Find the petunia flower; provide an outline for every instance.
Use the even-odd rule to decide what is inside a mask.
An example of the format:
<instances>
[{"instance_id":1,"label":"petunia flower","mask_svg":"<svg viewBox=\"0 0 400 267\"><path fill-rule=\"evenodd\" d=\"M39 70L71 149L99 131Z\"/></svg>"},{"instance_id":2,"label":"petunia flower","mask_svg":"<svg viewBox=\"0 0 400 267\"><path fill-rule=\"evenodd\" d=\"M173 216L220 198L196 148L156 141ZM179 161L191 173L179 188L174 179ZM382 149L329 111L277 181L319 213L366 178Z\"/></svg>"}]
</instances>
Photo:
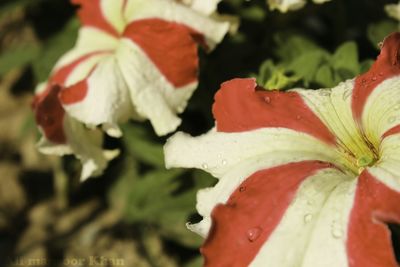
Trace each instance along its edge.
<instances>
[{"instance_id":1,"label":"petunia flower","mask_svg":"<svg viewBox=\"0 0 400 267\"><path fill-rule=\"evenodd\" d=\"M209 15L210 15L216 11L218 3L222 1L223 0L176 0L186 5L191 7L192 9L204 14Z\"/></svg>"},{"instance_id":2,"label":"petunia flower","mask_svg":"<svg viewBox=\"0 0 400 267\"><path fill-rule=\"evenodd\" d=\"M83 179L100 172L105 168L110 157L105 157L101 149L102 141L102 132L95 127L100 126L109 136L118 137L122 135L117 123L130 119L141 120L149 119L157 135L164 135L175 130L181 121L177 114L183 112L191 95L197 87L198 61L198 44L209 51L221 41L229 27L229 23L215 21L204 14L171 0L72 0L73 3L81 5L78 14L82 24L76 45L59 60L54 69L48 82L40 86L34 103L37 122L45 136L38 146L45 152L59 154L76 154L84 163Z\"/></svg>"},{"instance_id":3,"label":"petunia flower","mask_svg":"<svg viewBox=\"0 0 400 267\"><path fill-rule=\"evenodd\" d=\"M219 180L215 187L199 190L197 208L203 220L196 224L190 224L189 228L207 238L201 250L205 260L205 266L218 266L241 267L247 266L312 267L322 266L337 267L392 267L399 266L395 259L388 223L400 223L400 33L394 33L384 40L380 56L368 72L333 88L316 90L295 89L287 91L268 91L258 87L253 79L235 79L224 83L216 94L213 109L216 127L209 132L197 138L178 132L165 145L166 167L198 168L210 173Z\"/></svg>"},{"instance_id":4,"label":"petunia flower","mask_svg":"<svg viewBox=\"0 0 400 267\"><path fill-rule=\"evenodd\" d=\"M308 2L305 0L267 0L270 10L274 10L276 9L283 13L300 9ZM313 2L317 4L321 4L329 1L331 0L313 0Z\"/></svg>"}]
</instances>

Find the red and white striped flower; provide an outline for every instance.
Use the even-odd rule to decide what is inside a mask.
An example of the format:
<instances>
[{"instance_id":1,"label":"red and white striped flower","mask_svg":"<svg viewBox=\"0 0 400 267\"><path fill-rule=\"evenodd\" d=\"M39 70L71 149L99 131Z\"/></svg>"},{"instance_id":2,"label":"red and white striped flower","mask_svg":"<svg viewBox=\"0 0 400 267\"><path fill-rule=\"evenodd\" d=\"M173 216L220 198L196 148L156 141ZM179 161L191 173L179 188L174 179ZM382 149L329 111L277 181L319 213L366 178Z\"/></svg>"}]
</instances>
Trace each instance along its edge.
<instances>
[{"instance_id":1,"label":"red and white striped flower","mask_svg":"<svg viewBox=\"0 0 400 267\"><path fill-rule=\"evenodd\" d=\"M368 72L352 80L348 80L331 89L312 90L296 89L284 92L264 90L258 87L253 79L237 79L224 83L216 95L213 111L217 126L204 136L192 137L178 132L165 145L166 167L201 168L219 179L217 186L199 191L197 208L204 220L188 227L207 238L201 250L205 258L205 266L217 266L242 267L246 266L313 267L321 266L338 267L399 267L394 255L388 223L400 223L400 33L394 33L385 39L380 56Z\"/></svg>"},{"instance_id":2,"label":"red and white striped flower","mask_svg":"<svg viewBox=\"0 0 400 267\"><path fill-rule=\"evenodd\" d=\"M84 177L86 177L105 168L107 159L101 151L102 135L98 130L87 130L80 122L92 129L99 125L109 136L118 137L122 135L117 123L131 119L142 120L149 119L158 135L164 135L175 130L181 121L177 115L185 109L188 100L197 87L198 61L198 44L208 50L213 49L228 31L229 24L225 22L216 22L205 14L171 0L72 0L73 3L82 5L78 13L82 23L77 42L74 48L65 54L57 63L48 82L40 86L34 105L37 121L45 136L40 145L45 152L61 154L74 153L85 162L92 162L87 166ZM216 8L216 1L209 0L210 5L204 6L202 11L211 13L210 7Z\"/></svg>"}]
</instances>

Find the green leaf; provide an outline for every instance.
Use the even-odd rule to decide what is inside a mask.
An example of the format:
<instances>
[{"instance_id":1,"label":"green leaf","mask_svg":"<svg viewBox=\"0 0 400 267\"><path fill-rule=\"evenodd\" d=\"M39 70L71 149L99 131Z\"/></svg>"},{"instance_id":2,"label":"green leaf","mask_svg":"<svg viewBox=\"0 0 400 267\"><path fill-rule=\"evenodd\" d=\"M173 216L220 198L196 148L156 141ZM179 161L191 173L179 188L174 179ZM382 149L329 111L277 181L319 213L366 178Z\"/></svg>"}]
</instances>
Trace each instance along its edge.
<instances>
[{"instance_id":1,"label":"green leaf","mask_svg":"<svg viewBox=\"0 0 400 267\"><path fill-rule=\"evenodd\" d=\"M337 48L337 49L333 55L332 59L331 57L333 68L337 71L345 71L342 73L348 73L347 77L342 77L345 79L351 78L358 74L360 69L359 66L358 51L356 43L352 42L346 42Z\"/></svg>"},{"instance_id":2,"label":"green leaf","mask_svg":"<svg viewBox=\"0 0 400 267\"><path fill-rule=\"evenodd\" d=\"M272 60L267 60L261 65L257 82L258 84L262 84L265 89L269 90L273 90L278 89L276 90L284 89L292 85L300 79L294 75L286 75L284 68L282 67L275 66Z\"/></svg>"},{"instance_id":3,"label":"green leaf","mask_svg":"<svg viewBox=\"0 0 400 267\"><path fill-rule=\"evenodd\" d=\"M204 262L203 258L201 257L197 257L195 258L184 265L184 267L202 267Z\"/></svg>"},{"instance_id":4,"label":"green leaf","mask_svg":"<svg viewBox=\"0 0 400 267\"><path fill-rule=\"evenodd\" d=\"M165 168L163 150L163 145L155 142L155 141L150 139L149 136L150 134L143 128L128 123L122 127L124 132L123 140L128 153L139 160L147 164L161 168Z\"/></svg>"},{"instance_id":5,"label":"green leaf","mask_svg":"<svg viewBox=\"0 0 400 267\"><path fill-rule=\"evenodd\" d=\"M368 71L371 67L375 61L371 59L369 59L362 61L360 64L360 73L364 73Z\"/></svg>"},{"instance_id":6,"label":"green leaf","mask_svg":"<svg viewBox=\"0 0 400 267\"><path fill-rule=\"evenodd\" d=\"M183 180L179 177L185 172L181 169L151 171L141 177L138 174L136 167L130 165L134 160L128 156L122 169L126 171L111 190L109 194L109 201L113 208L121 211L124 220L129 223L136 223L155 226L159 233L168 239L173 240L190 247L198 247L203 240L198 236L186 229L185 225L188 220L190 215L195 213L195 203L197 188L191 187L186 189L181 189ZM186 172L187 176L181 178L186 179L191 179L190 173Z\"/></svg>"},{"instance_id":7,"label":"green leaf","mask_svg":"<svg viewBox=\"0 0 400 267\"><path fill-rule=\"evenodd\" d=\"M368 38L374 47L378 49L380 48L379 46L380 42L382 42L385 37L391 33L399 30L399 28L398 23L392 20L386 19L388 20L383 20L377 23L373 23L368 26L367 33Z\"/></svg>"},{"instance_id":8,"label":"green leaf","mask_svg":"<svg viewBox=\"0 0 400 267\"><path fill-rule=\"evenodd\" d=\"M40 49L38 45L34 44L22 44L16 47L12 47L4 52L0 55L0 77L13 69L22 67L32 62L39 54Z\"/></svg>"},{"instance_id":9,"label":"green leaf","mask_svg":"<svg viewBox=\"0 0 400 267\"><path fill-rule=\"evenodd\" d=\"M315 77L315 81L319 84L324 87L332 87L336 84L335 83L333 75L333 71L331 67L329 65L325 64L318 69L316 74Z\"/></svg>"},{"instance_id":10,"label":"green leaf","mask_svg":"<svg viewBox=\"0 0 400 267\"><path fill-rule=\"evenodd\" d=\"M274 38L275 40L277 49L274 53L284 62L289 62L294 60L298 57L304 53L308 53L309 52L318 50L319 51L324 51L320 47L310 40L308 38L298 35L277 34Z\"/></svg>"},{"instance_id":11,"label":"green leaf","mask_svg":"<svg viewBox=\"0 0 400 267\"><path fill-rule=\"evenodd\" d=\"M314 51L312 50L301 54L295 59L291 63L287 68L292 71L304 81L304 86L309 86L310 83L314 78L318 69L326 60L328 56L325 52L318 50Z\"/></svg>"}]
</instances>

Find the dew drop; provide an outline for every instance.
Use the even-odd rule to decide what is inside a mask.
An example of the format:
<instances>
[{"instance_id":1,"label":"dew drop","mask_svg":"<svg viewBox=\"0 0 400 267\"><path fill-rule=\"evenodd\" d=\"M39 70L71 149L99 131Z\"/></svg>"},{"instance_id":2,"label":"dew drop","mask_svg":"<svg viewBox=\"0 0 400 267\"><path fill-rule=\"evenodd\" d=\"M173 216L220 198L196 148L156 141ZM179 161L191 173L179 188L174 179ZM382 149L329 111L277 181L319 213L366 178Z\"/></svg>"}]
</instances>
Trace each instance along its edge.
<instances>
[{"instance_id":1,"label":"dew drop","mask_svg":"<svg viewBox=\"0 0 400 267\"><path fill-rule=\"evenodd\" d=\"M336 238L337 239L342 237L343 233L342 229L341 229L340 225L336 224L338 223L334 221L331 226L331 233L332 237Z\"/></svg>"},{"instance_id":2,"label":"dew drop","mask_svg":"<svg viewBox=\"0 0 400 267\"><path fill-rule=\"evenodd\" d=\"M239 188L239 192L244 192L246 189L246 187L244 186L240 186Z\"/></svg>"},{"instance_id":3,"label":"dew drop","mask_svg":"<svg viewBox=\"0 0 400 267\"><path fill-rule=\"evenodd\" d=\"M226 165L227 163L228 162L224 159L223 161L222 159L222 165Z\"/></svg>"},{"instance_id":4,"label":"dew drop","mask_svg":"<svg viewBox=\"0 0 400 267\"><path fill-rule=\"evenodd\" d=\"M377 79L378 78L374 76L373 78L372 76L372 81L376 81Z\"/></svg>"},{"instance_id":5,"label":"dew drop","mask_svg":"<svg viewBox=\"0 0 400 267\"><path fill-rule=\"evenodd\" d=\"M204 169L208 169L208 164L204 163L202 165L203 170Z\"/></svg>"},{"instance_id":6,"label":"dew drop","mask_svg":"<svg viewBox=\"0 0 400 267\"><path fill-rule=\"evenodd\" d=\"M268 96L266 96L265 95L264 100L267 104L271 103L271 98Z\"/></svg>"},{"instance_id":7,"label":"dew drop","mask_svg":"<svg viewBox=\"0 0 400 267\"><path fill-rule=\"evenodd\" d=\"M381 72L380 71L379 76L383 76L383 72Z\"/></svg>"},{"instance_id":8,"label":"dew drop","mask_svg":"<svg viewBox=\"0 0 400 267\"><path fill-rule=\"evenodd\" d=\"M365 84L366 83L366 79L362 79L362 84Z\"/></svg>"},{"instance_id":9,"label":"dew drop","mask_svg":"<svg viewBox=\"0 0 400 267\"><path fill-rule=\"evenodd\" d=\"M311 214L306 214L304 217L304 222L307 223L311 221L313 217L313 215Z\"/></svg>"},{"instance_id":10,"label":"dew drop","mask_svg":"<svg viewBox=\"0 0 400 267\"><path fill-rule=\"evenodd\" d=\"M333 228L332 231L332 235L334 238L338 238L342 237L342 233L343 234L341 229L337 228Z\"/></svg>"},{"instance_id":11,"label":"dew drop","mask_svg":"<svg viewBox=\"0 0 400 267\"><path fill-rule=\"evenodd\" d=\"M258 239L262 231L263 230L259 227L254 227L256 228L252 228L247 231L247 237L250 242L253 242Z\"/></svg>"}]
</instances>

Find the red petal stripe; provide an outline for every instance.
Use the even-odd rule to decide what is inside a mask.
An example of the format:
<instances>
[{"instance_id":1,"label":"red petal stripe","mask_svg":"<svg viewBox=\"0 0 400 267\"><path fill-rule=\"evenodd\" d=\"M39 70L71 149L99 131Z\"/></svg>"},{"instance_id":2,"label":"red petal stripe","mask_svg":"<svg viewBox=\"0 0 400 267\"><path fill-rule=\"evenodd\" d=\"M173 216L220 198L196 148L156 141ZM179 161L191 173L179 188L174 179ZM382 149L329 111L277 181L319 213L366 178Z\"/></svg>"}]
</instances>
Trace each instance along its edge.
<instances>
[{"instance_id":1,"label":"red petal stripe","mask_svg":"<svg viewBox=\"0 0 400 267\"><path fill-rule=\"evenodd\" d=\"M64 133L63 124L64 114L65 112L61 105L59 96L62 91L61 88L70 74L78 65L92 56L103 52L95 52L83 56L57 70L50 79L45 90L34 98L32 106L34 110L37 124L42 128L47 139L53 143L62 144L66 143L66 138ZM82 91L81 94L86 94L86 91Z\"/></svg>"},{"instance_id":2,"label":"red petal stripe","mask_svg":"<svg viewBox=\"0 0 400 267\"><path fill-rule=\"evenodd\" d=\"M83 100L87 94L88 88L87 80L85 79L69 87L63 89L60 93L59 97L61 102L65 105L73 104L79 102Z\"/></svg>"},{"instance_id":3,"label":"red petal stripe","mask_svg":"<svg viewBox=\"0 0 400 267\"><path fill-rule=\"evenodd\" d=\"M378 85L385 80L396 75L400 75L400 32L389 35L386 39L385 39L379 56L369 71L357 77L352 97L352 109L354 118L360 121L364 107L369 96Z\"/></svg>"},{"instance_id":4,"label":"red petal stripe","mask_svg":"<svg viewBox=\"0 0 400 267\"><path fill-rule=\"evenodd\" d=\"M95 27L116 37L119 37L120 35L114 27L106 20L105 16L102 11L101 6L101 0L71 0L72 4L82 5L78 12L79 17L81 22L84 26L88 26ZM121 15L122 17L122 12Z\"/></svg>"},{"instance_id":5,"label":"red petal stripe","mask_svg":"<svg viewBox=\"0 0 400 267\"><path fill-rule=\"evenodd\" d=\"M135 21L128 25L124 32L123 36L135 42L147 55L165 77L170 82L176 87L181 87L196 81L198 72L198 64L197 47L196 40L200 37L198 33L184 25L159 19L144 19Z\"/></svg>"},{"instance_id":6,"label":"red petal stripe","mask_svg":"<svg viewBox=\"0 0 400 267\"><path fill-rule=\"evenodd\" d=\"M216 120L217 130L221 132L241 132L266 127L282 127L291 129L309 134L327 143L335 144L336 138L322 122L305 103L299 94L295 92L286 92L258 90L254 79L235 79L222 84L221 88L217 93L215 97L215 103L213 107L213 113Z\"/></svg>"},{"instance_id":7,"label":"red petal stripe","mask_svg":"<svg viewBox=\"0 0 400 267\"><path fill-rule=\"evenodd\" d=\"M35 111L35 118L38 125L42 128L47 139L53 143L62 144L66 143L66 139L63 128L64 116L65 112L59 101L58 97L61 87L56 85L52 86L49 86L45 93L40 96L35 97L33 104L33 107Z\"/></svg>"},{"instance_id":8,"label":"red petal stripe","mask_svg":"<svg viewBox=\"0 0 400 267\"><path fill-rule=\"evenodd\" d=\"M364 171L359 178L354 205L350 217L348 233L347 249L350 267L398 267L393 251L393 247L391 241L390 232L385 222L400 223L400 193L394 191L389 188L380 182L368 172Z\"/></svg>"},{"instance_id":9,"label":"red petal stripe","mask_svg":"<svg viewBox=\"0 0 400 267\"><path fill-rule=\"evenodd\" d=\"M247 178L230 197L227 203L223 205L221 204L215 207L212 213L213 223L210 233L201 251L205 258L205 266L232 267L241 267L248 266L279 223L289 205L292 201L299 187L304 180L318 171L324 168L330 167L330 165L325 163L313 161L306 161L297 163L291 163L273 168L259 171Z\"/></svg>"}]
</instances>

